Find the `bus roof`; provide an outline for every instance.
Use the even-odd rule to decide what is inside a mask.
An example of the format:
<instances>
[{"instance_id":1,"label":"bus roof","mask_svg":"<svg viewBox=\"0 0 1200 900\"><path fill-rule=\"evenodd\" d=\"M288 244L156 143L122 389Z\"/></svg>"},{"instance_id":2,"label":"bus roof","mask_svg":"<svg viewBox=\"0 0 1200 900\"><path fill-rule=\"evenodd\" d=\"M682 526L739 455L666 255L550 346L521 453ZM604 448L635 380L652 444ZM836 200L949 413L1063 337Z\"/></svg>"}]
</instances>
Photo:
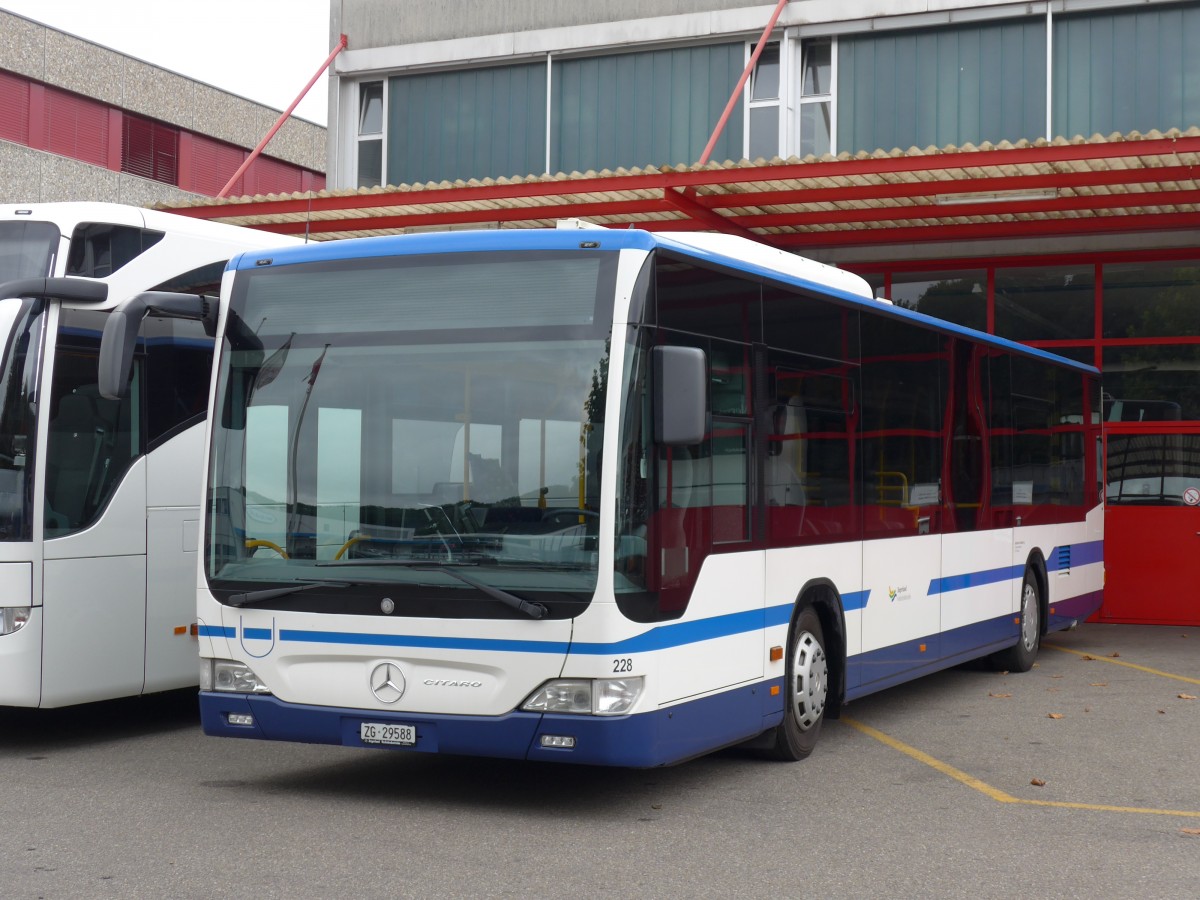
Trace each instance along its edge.
<instances>
[{"instance_id":1,"label":"bus roof","mask_svg":"<svg viewBox=\"0 0 1200 900\"><path fill-rule=\"evenodd\" d=\"M445 253L556 250L572 250L586 245L605 250L663 250L753 276L814 291L841 303L869 309L874 313L917 322L938 331L965 336L984 343L1098 375L1098 370L1093 366L892 304L874 297L868 283L858 275L738 236L707 233L662 233L632 229L578 228L464 230L338 240L275 248L266 261L262 254L244 255L231 261L231 269L260 270L265 267L331 261Z\"/></svg>"}]
</instances>

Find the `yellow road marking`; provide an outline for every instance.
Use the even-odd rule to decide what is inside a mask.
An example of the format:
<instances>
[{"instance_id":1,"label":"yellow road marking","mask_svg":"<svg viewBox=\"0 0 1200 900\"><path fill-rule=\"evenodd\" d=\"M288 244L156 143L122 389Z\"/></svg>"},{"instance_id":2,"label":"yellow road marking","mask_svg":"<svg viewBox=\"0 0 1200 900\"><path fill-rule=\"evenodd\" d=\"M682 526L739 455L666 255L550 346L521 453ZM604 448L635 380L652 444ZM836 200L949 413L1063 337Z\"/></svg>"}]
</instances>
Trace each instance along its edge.
<instances>
[{"instance_id":1,"label":"yellow road marking","mask_svg":"<svg viewBox=\"0 0 1200 900\"><path fill-rule=\"evenodd\" d=\"M1091 660L1100 661L1127 667L1150 674L1170 679L1177 680L1192 684L1200 685L1200 679L1192 678L1163 671L1127 662L1116 658L1097 656L1092 653L1088 653L1064 647L1051 643L1044 643L1042 646L1083 657L1087 657Z\"/></svg>"},{"instance_id":2,"label":"yellow road marking","mask_svg":"<svg viewBox=\"0 0 1200 900\"><path fill-rule=\"evenodd\" d=\"M1200 818L1200 812L1068 802L1028 799L1015 797L917 749L852 718L843 715L839 720L866 735L984 794L996 802L1099 811L1171 816L1190 818Z\"/></svg>"}]
</instances>

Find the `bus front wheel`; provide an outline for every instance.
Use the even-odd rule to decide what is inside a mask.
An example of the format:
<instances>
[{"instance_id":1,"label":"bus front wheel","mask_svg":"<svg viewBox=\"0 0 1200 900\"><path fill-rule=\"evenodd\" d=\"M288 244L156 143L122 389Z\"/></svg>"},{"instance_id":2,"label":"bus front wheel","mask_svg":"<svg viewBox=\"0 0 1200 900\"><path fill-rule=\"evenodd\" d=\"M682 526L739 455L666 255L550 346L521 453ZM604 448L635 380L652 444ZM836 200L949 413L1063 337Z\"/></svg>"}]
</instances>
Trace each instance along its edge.
<instances>
[{"instance_id":1,"label":"bus front wheel","mask_svg":"<svg viewBox=\"0 0 1200 900\"><path fill-rule=\"evenodd\" d=\"M991 662L996 669L1003 671L1025 672L1031 669L1036 658L1040 647L1041 627L1041 602L1038 578L1031 567L1027 567L1023 578L1019 621L1020 633L1017 643L1011 647L992 655Z\"/></svg>"},{"instance_id":2,"label":"bus front wheel","mask_svg":"<svg viewBox=\"0 0 1200 900\"><path fill-rule=\"evenodd\" d=\"M815 609L809 606L801 610L794 621L789 641L786 669L785 711L782 723L776 728L774 745L770 750L771 756L784 761L800 760L811 754L818 740L829 692L829 673L822 626Z\"/></svg>"}]
</instances>

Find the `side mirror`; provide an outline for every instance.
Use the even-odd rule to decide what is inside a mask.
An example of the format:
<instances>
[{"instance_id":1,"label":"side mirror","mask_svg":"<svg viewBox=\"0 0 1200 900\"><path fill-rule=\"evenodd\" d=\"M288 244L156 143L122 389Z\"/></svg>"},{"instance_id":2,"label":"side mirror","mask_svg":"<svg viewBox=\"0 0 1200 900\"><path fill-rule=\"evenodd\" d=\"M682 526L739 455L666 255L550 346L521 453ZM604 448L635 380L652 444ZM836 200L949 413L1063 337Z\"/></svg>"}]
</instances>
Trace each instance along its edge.
<instances>
[{"instance_id":1,"label":"side mirror","mask_svg":"<svg viewBox=\"0 0 1200 900\"><path fill-rule=\"evenodd\" d=\"M706 355L703 351L695 347L660 346L652 348L654 437L657 443L669 446L695 445L701 442L707 430L707 391L708 379Z\"/></svg>"},{"instance_id":2,"label":"side mirror","mask_svg":"<svg viewBox=\"0 0 1200 900\"><path fill-rule=\"evenodd\" d=\"M216 306L213 301L199 295L151 291L142 293L123 302L110 313L102 335L98 365L98 388L101 395L108 399L120 399L127 395L133 357L142 320L149 314L203 321L208 333L215 333Z\"/></svg>"}]
</instances>

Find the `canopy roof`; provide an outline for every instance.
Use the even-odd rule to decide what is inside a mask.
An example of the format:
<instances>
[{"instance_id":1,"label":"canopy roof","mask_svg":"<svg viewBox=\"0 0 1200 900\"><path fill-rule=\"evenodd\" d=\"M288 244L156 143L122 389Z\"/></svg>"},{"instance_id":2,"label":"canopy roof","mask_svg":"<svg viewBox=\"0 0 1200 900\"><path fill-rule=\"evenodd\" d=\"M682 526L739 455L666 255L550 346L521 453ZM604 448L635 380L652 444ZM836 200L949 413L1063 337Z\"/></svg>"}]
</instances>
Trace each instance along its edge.
<instances>
[{"instance_id":1,"label":"canopy roof","mask_svg":"<svg viewBox=\"0 0 1200 900\"><path fill-rule=\"evenodd\" d=\"M656 231L716 231L746 236L782 248L844 247L1194 229L1200 227L1200 127L1184 131L924 149L791 159L519 177L198 201L164 208L181 214L321 240L459 227L546 227L563 218L577 217L610 227L636 227Z\"/></svg>"}]
</instances>

